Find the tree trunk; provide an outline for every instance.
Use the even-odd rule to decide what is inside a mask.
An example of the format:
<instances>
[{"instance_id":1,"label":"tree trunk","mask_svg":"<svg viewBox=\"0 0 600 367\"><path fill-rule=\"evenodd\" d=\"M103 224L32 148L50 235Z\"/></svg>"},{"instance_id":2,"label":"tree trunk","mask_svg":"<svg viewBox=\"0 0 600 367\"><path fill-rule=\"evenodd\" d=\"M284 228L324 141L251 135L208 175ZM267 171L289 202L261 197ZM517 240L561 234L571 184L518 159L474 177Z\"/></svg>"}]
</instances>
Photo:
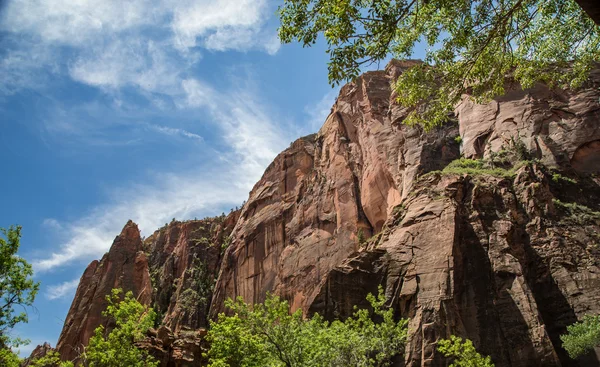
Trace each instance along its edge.
<instances>
[{"instance_id":1,"label":"tree trunk","mask_svg":"<svg viewBox=\"0 0 600 367\"><path fill-rule=\"evenodd\" d=\"M597 25L600 25L600 1L596 0L575 0L578 4L594 21Z\"/></svg>"}]
</instances>

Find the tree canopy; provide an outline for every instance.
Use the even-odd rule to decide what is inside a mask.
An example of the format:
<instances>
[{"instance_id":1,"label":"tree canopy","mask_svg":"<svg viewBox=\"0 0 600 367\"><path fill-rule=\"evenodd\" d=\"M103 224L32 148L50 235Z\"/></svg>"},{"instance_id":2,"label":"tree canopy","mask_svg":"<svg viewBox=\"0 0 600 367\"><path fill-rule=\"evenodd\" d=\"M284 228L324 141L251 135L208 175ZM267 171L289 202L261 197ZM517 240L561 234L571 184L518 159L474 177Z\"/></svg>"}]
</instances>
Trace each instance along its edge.
<instances>
[{"instance_id":1,"label":"tree canopy","mask_svg":"<svg viewBox=\"0 0 600 367\"><path fill-rule=\"evenodd\" d=\"M394 321L393 310L384 308L385 299L380 288L379 296L368 295L368 299L373 307L373 312L365 309L356 310L353 316L344 321L334 321L330 323L317 314L309 319L304 319L300 310L290 315L288 303L273 295L269 295L264 304L248 305L239 297L236 301L228 300L226 304L233 314L229 316L223 313L211 325L207 338L211 345L207 355L211 367L243 367L281 366L289 367L312 366L316 367L369 366L389 366L394 356L401 356L407 333L407 320ZM373 317L378 318L382 322L373 322Z\"/></svg>"},{"instance_id":2,"label":"tree canopy","mask_svg":"<svg viewBox=\"0 0 600 367\"><path fill-rule=\"evenodd\" d=\"M156 367L160 364L146 351L136 347L135 344L143 339L148 331L154 324L156 313L150 308L143 305L135 299L132 292L127 292L123 298L121 297L122 289L113 289L112 294L106 297L108 304L107 309L103 312L103 316L109 316L115 327L109 332L102 325L95 329L95 333L90 340L82 356L83 366L96 367L118 367L122 366L141 367Z\"/></svg>"},{"instance_id":3,"label":"tree canopy","mask_svg":"<svg viewBox=\"0 0 600 367\"><path fill-rule=\"evenodd\" d=\"M134 297L132 292L128 292L122 297L123 289L113 289L110 295L106 297L108 304L107 308L102 315L109 317L109 324L114 326L109 330L102 325L96 328L85 349L78 357L75 363L71 361L62 361L57 351L51 351L46 355L31 362L30 367L71 367L75 366L82 367L120 367L124 366L133 367L158 367L159 363L144 350L137 347L136 343L143 339L154 322L156 314L151 308L143 305Z\"/></svg>"},{"instance_id":4,"label":"tree canopy","mask_svg":"<svg viewBox=\"0 0 600 367\"><path fill-rule=\"evenodd\" d=\"M33 270L30 264L24 259L17 255L20 246L21 226L11 226L7 229L0 228L1 233L0 240L0 362L7 366L18 365L19 359L10 348L27 342L10 335L11 330L18 324L28 321L28 315L25 308L32 305L39 290L39 282L33 281Z\"/></svg>"},{"instance_id":5,"label":"tree canopy","mask_svg":"<svg viewBox=\"0 0 600 367\"><path fill-rule=\"evenodd\" d=\"M453 362L448 367L494 367L490 356L483 356L477 352L471 340L464 340L461 338L453 335L448 339L440 340L438 344L438 351L446 357L453 358Z\"/></svg>"},{"instance_id":6,"label":"tree canopy","mask_svg":"<svg viewBox=\"0 0 600 367\"><path fill-rule=\"evenodd\" d=\"M363 66L378 63L392 56L398 58L410 58L418 45L426 48L424 62L402 73L395 85L399 102L411 110L404 123L418 123L428 129L447 121L448 114L465 93L482 102L504 93L507 76L511 76L525 88L533 86L535 82L544 82L554 86L578 88L583 84L595 62L600 60L600 29L574 0L379 0L375 1L355 0L284 0L284 5L279 8L280 21L279 37L285 44L296 40L306 46L315 44L319 35L323 36L328 45L330 82L334 84L357 77Z\"/></svg>"},{"instance_id":7,"label":"tree canopy","mask_svg":"<svg viewBox=\"0 0 600 367\"><path fill-rule=\"evenodd\" d=\"M600 346L600 315L593 316L587 315L579 322L577 322L567 327L568 333L560 336L563 343L563 347L568 353L571 358L576 358L592 350L597 346Z\"/></svg>"}]
</instances>

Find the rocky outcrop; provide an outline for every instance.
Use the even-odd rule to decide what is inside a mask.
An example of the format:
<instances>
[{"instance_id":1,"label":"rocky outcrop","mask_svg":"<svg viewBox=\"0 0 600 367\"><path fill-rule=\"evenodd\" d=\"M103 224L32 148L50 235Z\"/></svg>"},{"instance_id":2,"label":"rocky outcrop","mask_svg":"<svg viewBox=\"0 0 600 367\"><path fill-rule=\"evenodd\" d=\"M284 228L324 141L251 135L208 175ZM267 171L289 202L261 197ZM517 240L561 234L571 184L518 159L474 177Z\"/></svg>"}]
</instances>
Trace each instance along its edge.
<instances>
[{"instance_id":1,"label":"rocky outcrop","mask_svg":"<svg viewBox=\"0 0 600 367\"><path fill-rule=\"evenodd\" d=\"M370 292L374 292L378 284L384 284L389 304L397 310L398 316L410 318L410 334L405 356L407 366L430 366L443 365L444 361L435 351L436 341L453 334L469 337L482 352L490 355L497 366L542 366L597 365L598 360L591 356L587 360L571 361L560 347L559 335L582 314L600 314L600 251L597 234L600 229L600 213L582 217L561 207L562 189L540 165L532 164L519 169L514 179L489 176L478 176L434 173L420 180L410 196L387 222L381 236L370 242L367 249L353 256L329 274L327 283L310 310L328 316L345 315ZM586 182L598 192L598 182Z\"/></svg>"},{"instance_id":2,"label":"rocky outcrop","mask_svg":"<svg viewBox=\"0 0 600 367\"><path fill-rule=\"evenodd\" d=\"M63 360L72 360L77 358L98 326L103 325L110 328L110 320L101 315L107 304L106 298L113 288L122 288L124 292L131 291L142 304L152 306L158 314L157 325L163 325L155 335L176 335L169 338L181 341L174 343L165 343L167 339L147 340L145 345L159 346L154 351L166 366L182 366L201 358L200 348L190 348L195 343L200 344L192 338L200 328L207 327L207 316L213 289L223 251L239 212L233 212L229 215L183 222L174 221L155 232L143 241L136 223L129 221L115 240L108 253L99 261L94 261L87 267L81 279L56 348Z\"/></svg>"},{"instance_id":3,"label":"rocky outcrop","mask_svg":"<svg viewBox=\"0 0 600 367\"><path fill-rule=\"evenodd\" d=\"M50 343L46 343L36 346L28 358L26 358L21 362L20 366L23 367L27 367L32 365L34 361L44 357L50 353L55 351L55 349L51 347Z\"/></svg>"},{"instance_id":4,"label":"rocky outcrop","mask_svg":"<svg viewBox=\"0 0 600 367\"><path fill-rule=\"evenodd\" d=\"M407 110L396 104L389 83L411 63L392 62L385 71L367 73L343 88L324 125L317 135L299 140L277 157L253 190L232 235L233 240L222 265L211 312L221 312L224 298L241 296L248 302L262 302L267 291L274 291L290 300L293 309L322 313L330 318L348 315L354 305L365 305L365 295L385 283L387 296L400 317L411 317L409 341L405 360L407 366L433 366L445 363L435 351L436 341L453 333L472 339L478 348L491 355L498 366L577 365L564 354L558 337L568 325L587 313L599 313L598 286L597 218L583 223L569 222L579 214L559 209L562 202L565 209L577 206L591 218L597 215L600 191L597 180L585 175L600 173L600 159L596 145L600 135L599 72L594 71L584 91L551 90L542 84L524 92L518 88L485 105L477 105L467 98L456 108L456 122L425 134L420 128L401 125ZM441 169L462 153L464 157L494 159L509 151L527 160L512 180L483 173L479 177L433 174L428 181L415 181L425 173ZM570 190L559 187L570 181L550 169L581 176ZM379 233L382 237L370 240L368 248L360 246L359 237L368 238ZM574 193L585 186L586 198Z\"/></svg>"},{"instance_id":5,"label":"rocky outcrop","mask_svg":"<svg viewBox=\"0 0 600 367\"><path fill-rule=\"evenodd\" d=\"M400 124L407 112L393 103L389 82L403 65L392 64L386 71L366 73L354 83L344 86L332 111L318 134L298 140L276 158L253 189L232 234L232 244L225 255L211 308L212 315L222 311L224 298L241 296L249 302L262 302L267 291L274 291L290 300L293 308L307 311L324 284L325 275L350 254L359 249L359 236L367 238L379 232L394 207L407 196L415 178L419 173L441 168L459 156L459 145L454 139L458 134L457 125L450 125L431 133L424 133L419 127L408 127Z\"/></svg>"},{"instance_id":6,"label":"rocky outcrop","mask_svg":"<svg viewBox=\"0 0 600 367\"><path fill-rule=\"evenodd\" d=\"M438 340L454 334L471 339L479 350L492 356L496 366L574 366L597 365L600 354L573 361L561 349L559 336L567 326L588 313L600 313L600 104L600 71L594 70L582 91L554 90L540 84L527 90L509 86L507 94L484 105L474 104L466 95L446 125L428 132L401 124L409 111L397 104L390 83L415 61L392 61L384 71L369 72L344 87L319 133L299 139L275 158L251 192L243 208L229 215L200 221L172 222L142 241L134 224L129 222L107 255L99 262L93 262L84 273L57 348L63 357L85 344L94 328L105 321L100 317L105 295L115 286L131 290L161 315L156 327L141 344L166 366L202 365L203 338L210 318L223 311L225 298L240 296L249 303L262 302L268 292L275 292L308 314L318 312L330 319L349 315L355 305L366 307L365 296L381 286L397 316L410 318L404 366L436 366L448 364L435 350ZM488 169L443 169L460 157L487 161Z\"/></svg>"},{"instance_id":7,"label":"rocky outcrop","mask_svg":"<svg viewBox=\"0 0 600 367\"><path fill-rule=\"evenodd\" d=\"M208 326L208 309L210 305L214 283L217 277L222 255L229 240L229 236L237 220L239 211L229 215L206 219L182 222L175 221L155 232L144 241L144 246L149 255L149 268L152 286L152 306L159 315L161 324L176 332L183 330L193 330Z\"/></svg>"},{"instance_id":8,"label":"rocky outcrop","mask_svg":"<svg viewBox=\"0 0 600 367\"><path fill-rule=\"evenodd\" d=\"M566 170L573 169L582 173L600 173L600 126L598 122L600 111L598 87L600 83L600 69L592 70L590 79L585 89L576 91L550 89L539 83L533 88L525 90L514 87L503 96L483 105L477 104L466 97L456 110L458 117L464 157L487 157L492 152L498 152L515 140L523 143L526 150L548 167Z\"/></svg>"},{"instance_id":9,"label":"rocky outcrop","mask_svg":"<svg viewBox=\"0 0 600 367\"><path fill-rule=\"evenodd\" d=\"M129 221L114 241L109 252L99 261L93 261L87 268L82 276L73 301L57 344L56 349L64 360L73 360L79 355L93 333L96 327L107 322L106 318L102 314L107 305L106 297L113 288L121 288L125 291L132 291L135 297L143 304L150 305L152 288L151 284L147 257L143 250L143 245L139 230L135 223Z\"/></svg>"}]
</instances>

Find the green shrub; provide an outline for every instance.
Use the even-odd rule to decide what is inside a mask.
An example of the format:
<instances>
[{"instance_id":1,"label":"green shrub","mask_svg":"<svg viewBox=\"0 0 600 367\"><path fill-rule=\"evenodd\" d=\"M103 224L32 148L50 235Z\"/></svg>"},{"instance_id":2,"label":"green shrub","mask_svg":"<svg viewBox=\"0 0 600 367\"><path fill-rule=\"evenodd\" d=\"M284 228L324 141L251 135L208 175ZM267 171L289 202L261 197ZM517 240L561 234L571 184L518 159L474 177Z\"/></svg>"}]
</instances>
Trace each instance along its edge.
<instances>
[{"instance_id":1,"label":"green shrub","mask_svg":"<svg viewBox=\"0 0 600 367\"><path fill-rule=\"evenodd\" d=\"M487 161L480 159L469 159L463 157L450 163L443 169L442 173L447 174L467 174L475 176L480 175L489 175L498 177L511 178L515 176L515 169L507 169L496 167L492 168Z\"/></svg>"},{"instance_id":2,"label":"green shrub","mask_svg":"<svg viewBox=\"0 0 600 367\"><path fill-rule=\"evenodd\" d=\"M570 219L576 223L583 225L592 222L600 220L600 212L595 211L586 206L576 203L566 203L561 201L557 199L552 199L555 206L566 213Z\"/></svg>"},{"instance_id":3,"label":"green shrub","mask_svg":"<svg viewBox=\"0 0 600 367\"><path fill-rule=\"evenodd\" d=\"M587 315L579 322L577 322L567 327L567 331L568 333L560 337L563 343L563 347L568 353L571 358L576 358L594 349L595 347L600 345L600 315L595 316Z\"/></svg>"},{"instance_id":4,"label":"green shrub","mask_svg":"<svg viewBox=\"0 0 600 367\"><path fill-rule=\"evenodd\" d=\"M250 367L309 366L313 367L374 366L389 366L393 357L402 353L407 333L407 320L394 321L393 309L384 309L385 298L381 286L378 296L369 295L367 298L373 309L372 313L366 309L356 310L353 316L344 321L334 321L330 323L317 314L308 320L304 318L299 310L290 315L288 303L273 295L268 295L264 304L248 305L239 297L236 301L228 300L225 305L231 310L231 316L221 313L216 321L212 322L207 338L211 345L210 350L205 355L209 360L209 367L242 366ZM374 314L381 322L373 322Z\"/></svg>"},{"instance_id":5,"label":"green shrub","mask_svg":"<svg viewBox=\"0 0 600 367\"><path fill-rule=\"evenodd\" d=\"M152 309L145 306L135 299L132 292L127 292L122 300L121 297L122 289L113 289L111 295L106 297L108 305L103 315L113 319L115 326L113 330L109 332L102 325L95 329L95 333L90 339L82 358L85 366L96 367L129 366L134 367L158 367L159 363L144 350L137 348L135 344L143 339L151 326L153 326L156 315Z\"/></svg>"},{"instance_id":6,"label":"green shrub","mask_svg":"<svg viewBox=\"0 0 600 367\"><path fill-rule=\"evenodd\" d=\"M467 339L463 342L463 339L453 335L448 339L443 339L439 341L437 350L442 353L446 357L451 357L455 359L449 367L494 367L491 358L488 356L483 356L477 352L471 341Z\"/></svg>"},{"instance_id":7,"label":"green shrub","mask_svg":"<svg viewBox=\"0 0 600 367\"><path fill-rule=\"evenodd\" d=\"M562 176L562 175L558 173L554 173L552 176L552 181L556 183L566 182L567 183L573 184L577 184L577 181L568 177Z\"/></svg>"}]
</instances>

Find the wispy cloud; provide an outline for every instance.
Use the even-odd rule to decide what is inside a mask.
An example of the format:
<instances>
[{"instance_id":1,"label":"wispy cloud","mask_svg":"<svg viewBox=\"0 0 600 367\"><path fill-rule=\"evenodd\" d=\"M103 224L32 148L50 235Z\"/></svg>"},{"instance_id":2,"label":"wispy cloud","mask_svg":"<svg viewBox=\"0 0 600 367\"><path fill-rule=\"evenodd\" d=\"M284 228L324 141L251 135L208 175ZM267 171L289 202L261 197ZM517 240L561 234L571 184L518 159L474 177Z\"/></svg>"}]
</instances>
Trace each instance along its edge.
<instances>
[{"instance_id":1,"label":"wispy cloud","mask_svg":"<svg viewBox=\"0 0 600 367\"><path fill-rule=\"evenodd\" d=\"M45 293L46 297L51 300L61 299L73 295L79 283L80 279L78 278L70 281L65 282L55 285L48 286Z\"/></svg>"},{"instance_id":2,"label":"wispy cloud","mask_svg":"<svg viewBox=\"0 0 600 367\"><path fill-rule=\"evenodd\" d=\"M333 105L339 93L339 87L331 90L324 95L320 100L313 104L305 106L304 111L308 116L308 123L311 128L313 132L317 132L323 124L326 119L330 113Z\"/></svg>"},{"instance_id":3,"label":"wispy cloud","mask_svg":"<svg viewBox=\"0 0 600 367\"><path fill-rule=\"evenodd\" d=\"M201 142L205 141L203 137L197 134L188 131L184 129L170 127L150 124L148 127L153 130L166 135L171 136L180 136Z\"/></svg>"},{"instance_id":4,"label":"wispy cloud","mask_svg":"<svg viewBox=\"0 0 600 367\"><path fill-rule=\"evenodd\" d=\"M99 257L105 252L128 219L132 219L139 224L143 234L147 235L173 218L188 218L219 214L220 210L236 206L246 199L249 191L271 161L293 138L292 133L277 126L273 120L273 114L268 105L260 101L252 90L218 91L195 79L185 80L188 104L179 108L202 109L211 116L213 126L226 144L225 148L215 153L207 163L183 172L158 172L145 177L142 184L136 184L112 190L108 202L93 209L81 219L70 223L51 222L55 228L61 228L60 236L68 239L47 257L35 259L33 263L37 272L46 271L78 261L86 261ZM175 134L198 141L202 137L185 130L161 126L151 127L168 135Z\"/></svg>"},{"instance_id":5,"label":"wispy cloud","mask_svg":"<svg viewBox=\"0 0 600 367\"><path fill-rule=\"evenodd\" d=\"M36 84L32 79L41 77L41 71L51 67L58 72L66 71L73 80L110 91L130 86L137 88L142 92L167 94L175 98L182 94L180 82L199 59L201 49L220 51L232 50L241 51L256 49L272 54L280 48L274 27L267 27L268 20L274 12L267 0L162 0L158 1L142 0L123 1L111 0L57 1L23 0L8 2L0 15L0 30L8 34L0 44L5 51L0 59L1 93L9 94L20 88L39 88L43 83L38 79ZM65 54L62 65L51 65L56 61L46 55ZM12 38L19 41L8 42Z\"/></svg>"}]
</instances>

